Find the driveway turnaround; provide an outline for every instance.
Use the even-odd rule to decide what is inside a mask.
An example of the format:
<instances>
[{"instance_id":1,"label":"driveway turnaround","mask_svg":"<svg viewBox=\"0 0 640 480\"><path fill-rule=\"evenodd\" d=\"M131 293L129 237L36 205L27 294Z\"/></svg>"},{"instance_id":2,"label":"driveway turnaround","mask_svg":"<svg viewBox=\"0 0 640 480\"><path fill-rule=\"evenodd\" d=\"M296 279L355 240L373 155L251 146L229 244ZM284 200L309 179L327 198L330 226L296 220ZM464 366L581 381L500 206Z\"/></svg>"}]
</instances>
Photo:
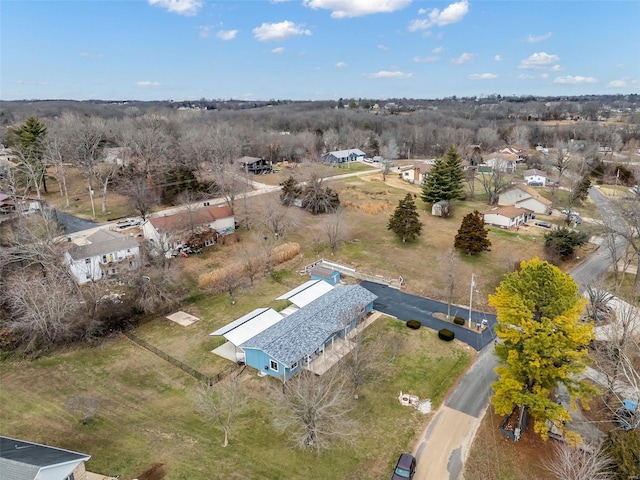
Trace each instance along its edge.
<instances>
[{"instance_id":1,"label":"driveway turnaround","mask_svg":"<svg viewBox=\"0 0 640 480\"><path fill-rule=\"evenodd\" d=\"M432 314L438 312L446 315L448 307L445 303L405 293L388 286L366 281L359 284L379 297L374 303L374 309L394 316L400 320L405 321L412 319L418 320L425 327L437 330L447 328L455 333L455 338L468 345L478 351L495 339L493 331L496 321L495 315L472 311L471 318L474 326L486 320L489 328L479 333L453 323L435 318ZM451 314L465 319L468 325L469 315L469 309L461 306L451 305Z\"/></svg>"}]
</instances>

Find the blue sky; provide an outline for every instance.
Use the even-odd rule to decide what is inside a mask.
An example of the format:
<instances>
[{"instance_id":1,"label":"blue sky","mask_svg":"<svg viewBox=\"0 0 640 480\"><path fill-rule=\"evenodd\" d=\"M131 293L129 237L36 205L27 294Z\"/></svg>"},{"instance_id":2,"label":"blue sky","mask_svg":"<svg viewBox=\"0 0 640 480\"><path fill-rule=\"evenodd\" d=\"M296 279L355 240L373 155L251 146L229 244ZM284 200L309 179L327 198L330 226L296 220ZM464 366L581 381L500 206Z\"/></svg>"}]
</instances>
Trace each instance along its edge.
<instances>
[{"instance_id":1,"label":"blue sky","mask_svg":"<svg viewBox=\"0 0 640 480\"><path fill-rule=\"evenodd\" d=\"M259 100L278 99L313 100L347 98L433 98L495 94L567 95L617 93L640 93L640 1L577 1L466 0L441 2L413 0L93 0L61 1L0 0L0 99L69 99L142 100L229 99Z\"/></svg>"}]
</instances>

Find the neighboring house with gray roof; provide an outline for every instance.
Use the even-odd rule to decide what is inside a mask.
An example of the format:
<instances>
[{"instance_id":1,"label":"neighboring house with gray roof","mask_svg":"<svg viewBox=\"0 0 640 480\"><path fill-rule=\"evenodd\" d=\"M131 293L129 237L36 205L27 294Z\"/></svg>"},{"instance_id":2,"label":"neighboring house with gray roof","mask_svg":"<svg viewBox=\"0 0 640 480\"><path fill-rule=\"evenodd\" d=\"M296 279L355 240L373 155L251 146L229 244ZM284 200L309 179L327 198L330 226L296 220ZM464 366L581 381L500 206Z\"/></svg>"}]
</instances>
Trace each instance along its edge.
<instances>
[{"instance_id":1,"label":"neighboring house with gray roof","mask_svg":"<svg viewBox=\"0 0 640 480\"><path fill-rule=\"evenodd\" d=\"M79 284L100 280L101 278L116 275L124 270L131 269L137 265L140 257L140 249L139 244L133 236L127 236L107 230L101 230L85 238L88 243L81 245L77 245L65 251L65 261L69 269Z\"/></svg>"},{"instance_id":2,"label":"neighboring house with gray roof","mask_svg":"<svg viewBox=\"0 0 640 480\"><path fill-rule=\"evenodd\" d=\"M343 339L351 332L365 315L373 310L373 302L378 297L359 285L337 286L323 295L239 345L245 353L245 364L262 372L285 381L307 366L317 357L323 354L325 348L333 344L334 340Z\"/></svg>"},{"instance_id":3,"label":"neighboring house with gray roof","mask_svg":"<svg viewBox=\"0 0 640 480\"><path fill-rule=\"evenodd\" d=\"M89 455L30 442L19 440L4 436L0 436L0 479L5 480L88 480L84 464L91 458Z\"/></svg>"},{"instance_id":4,"label":"neighboring house with gray roof","mask_svg":"<svg viewBox=\"0 0 640 480\"><path fill-rule=\"evenodd\" d=\"M327 153L322 156L322 161L326 163L338 163L338 164L351 162L365 159L366 155L362 150L356 148L354 149L348 149L344 150L332 151Z\"/></svg>"}]
</instances>

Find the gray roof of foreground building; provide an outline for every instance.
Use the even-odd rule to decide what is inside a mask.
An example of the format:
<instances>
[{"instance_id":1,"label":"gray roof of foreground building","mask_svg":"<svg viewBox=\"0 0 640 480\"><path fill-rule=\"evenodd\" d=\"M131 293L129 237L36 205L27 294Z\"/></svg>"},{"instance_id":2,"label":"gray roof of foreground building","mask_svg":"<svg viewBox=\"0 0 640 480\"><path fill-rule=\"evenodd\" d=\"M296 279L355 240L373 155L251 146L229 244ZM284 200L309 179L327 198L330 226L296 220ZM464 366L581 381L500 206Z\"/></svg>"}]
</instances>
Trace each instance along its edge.
<instances>
[{"instance_id":1,"label":"gray roof of foreground building","mask_svg":"<svg viewBox=\"0 0 640 480\"><path fill-rule=\"evenodd\" d=\"M272 358L285 365L289 366L319 349L331 334L345 327L345 321L350 321L355 315L350 312L354 309L364 307L375 300L378 297L359 285L351 285L334 288L325 294L244 343L239 347L262 350Z\"/></svg>"},{"instance_id":2,"label":"gray roof of foreground building","mask_svg":"<svg viewBox=\"0 0 640 480\"><path fill-rule=\"evenodd\" d=\"M139 247L139 243L134 237L121 235L116 233L110 232L111 236L105 236L105 232L99 232L101 235L94 234L86 239L95 243L73 247L67 251L72 259L79 260L92 257L98 255L102 255L116 252L120 250Z\"/></svg>"},{"instance_id":3,"label":"gray roof of foreground building","mask_svg":"<svg viewBox=\"0 0 640 480\"><path fill-rule=\"evenodd\" d=\"M4 436L0 436L0 477L3 480L34 480L42 468L74 462L88 461L91 457L85 454L25 441L19 440Z\"/></svg>"}]
</instances>

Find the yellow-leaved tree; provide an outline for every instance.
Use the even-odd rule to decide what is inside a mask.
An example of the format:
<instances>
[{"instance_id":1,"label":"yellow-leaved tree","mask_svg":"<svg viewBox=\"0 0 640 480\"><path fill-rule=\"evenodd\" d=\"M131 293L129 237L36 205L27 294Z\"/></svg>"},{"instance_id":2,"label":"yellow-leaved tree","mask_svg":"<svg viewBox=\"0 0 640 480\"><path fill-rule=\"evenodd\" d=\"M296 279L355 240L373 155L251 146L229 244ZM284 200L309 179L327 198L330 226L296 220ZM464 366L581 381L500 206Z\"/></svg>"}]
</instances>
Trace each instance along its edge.
<instances>
[{"instance_id":1,"label":"yellow-leaved tree","mask_svg":"<svg viewBox=\"0 0 640 480\"><path fill-rule=\"evenodd\" d=\"M594 336L592 323L580 320L586 302L572 278L553 265L535 258L521 263L520 271L506 275L494 294L489 296L489 304L496 308L497 316L496 335L503 341L495 346L495 351L500 363L496 370L500 378L492 385L494 393L491 400L497 414L508 415L515 406L528 407L534 421L534 429L546 440L548 429L547 421L551 421L571 439L572 434L565 431L563 423L571 418L567 409L552 398L552 393L561 383L566 386L573 406L577 399L586 399L596 391L593 387L581 381L580 376L586 366L587 346Z\"/></svg>"}]
</instances>

